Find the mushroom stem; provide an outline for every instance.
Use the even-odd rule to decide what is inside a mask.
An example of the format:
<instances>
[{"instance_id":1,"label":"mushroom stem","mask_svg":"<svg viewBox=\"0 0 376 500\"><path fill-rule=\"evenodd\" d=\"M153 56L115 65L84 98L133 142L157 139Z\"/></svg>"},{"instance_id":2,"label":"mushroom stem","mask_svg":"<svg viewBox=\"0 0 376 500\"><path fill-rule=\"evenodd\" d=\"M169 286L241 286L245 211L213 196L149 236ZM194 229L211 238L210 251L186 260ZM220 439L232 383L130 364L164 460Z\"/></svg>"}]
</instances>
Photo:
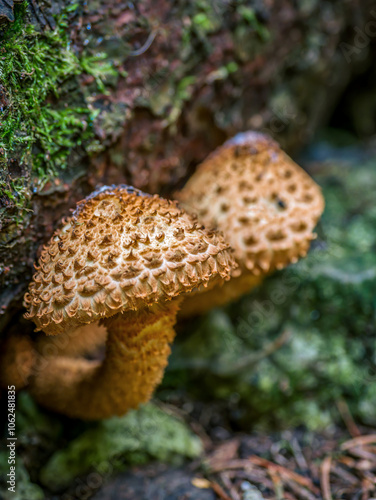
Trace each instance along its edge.
<instances>
[{"instance_id":1,"label":"mushroom stem","mask_svg":"<svg viewBox=\"0 0 376 500\"><path fill-rule=\"evenodd\" d=\"M162 379L170 351L170 344L175 337L174 326L179 306L180 298L167 303L154 305L141 311L120 313L102 321L108 332L106 347L106 357L102 362L62 357L52 357L42 358L30 381L30 391L38 402L43 406L71 417L91 420L105 418L114 415L121 415L149 400L155 387Z\"/></svg>"},{"instance_id":2,"label":"mushroom stem","mask_svg":"<svg viewBox=\"0 0 376 500\"><path fill-rule=\"evenodd\" d=\"M18 333L8 338L2 343L0 351L0 387L6 388L7 386L14 385L17 391L27 386L29 378L32 372L36 358L36 353L31 338L27 335L18 334Z\"/></svg>"},{"instance_id":3,"label":"mushroom stem","mask_svg":"<svg viewBox=\"0 0 376 500\"><path fill-rule=\"evenodd\" d=\"M229 281L225 282L220 286L215 286L205 289L201 288L197 291L186 296L178 314L179 319L187 318L208 312L211 308L220 307L236 300L248 293L262 282L264 277L259 275L253 275L246 271L244 274L233 278Z\"/></svg>"},{"instance_id":4,"label":"mushroom stem","mask_svg":"<svg viewBox=\"0 0 376 500\"><path fill-rule=\"evenodd\" d=\"M84 325L72 331L65 332L59 335L43 335L38 337L36 341L36 349L43 357L56 356L70 357L74 358L95 353L105 345L107 334L107 330L105 326L98 321L90 324Z\"/></svg>"}]
</instances>

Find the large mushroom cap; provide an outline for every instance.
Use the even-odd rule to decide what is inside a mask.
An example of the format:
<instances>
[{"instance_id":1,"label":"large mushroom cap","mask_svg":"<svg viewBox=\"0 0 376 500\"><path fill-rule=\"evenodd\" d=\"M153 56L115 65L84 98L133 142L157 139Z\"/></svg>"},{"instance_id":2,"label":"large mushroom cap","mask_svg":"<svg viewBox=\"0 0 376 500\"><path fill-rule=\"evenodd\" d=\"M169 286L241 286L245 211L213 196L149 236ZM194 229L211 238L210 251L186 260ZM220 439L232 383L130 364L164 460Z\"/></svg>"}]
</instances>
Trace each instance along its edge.
<instances>
[{"instance_id":1,"label":"large mushroom cap","mask_svg":"<svg viewBox=\"0 0 376 500\"><path fill-rule=\"evenodd\" d=\"M239 134L219 148L202 163L177 197L188 211L197 214L200 221L207 227L211 226L221 230L235 252L235 257L240 267L232 275L240 274L242 269L258 275L282 268L291 262L295 262L307 253L311 240L315 237L313 230L324 208L324 201L320 189L310 176L288 157L280 148L278 144L265 134L254 132L246 132Z\"/></svg>"},{"instance_id":2,"label":"large mushroom cap","mask_svg":"<svg viewBox=\"0 0 376 500\"><path fill-rule=\"evenodd\" d=\"M38 330L42 329L50 335L70 331L83 324L129 310L141 309L160 301L168 300L217 278L227 278L234 263L227 245L218 233L207 231L174 202L145 194L129 186L104 187L79 203L72 217L64 221L62 229L56 231L48 244L44 246L35 274L25 297L25 305L29 311L24 316L35 321Z\"/></svg>"}]
</instances>

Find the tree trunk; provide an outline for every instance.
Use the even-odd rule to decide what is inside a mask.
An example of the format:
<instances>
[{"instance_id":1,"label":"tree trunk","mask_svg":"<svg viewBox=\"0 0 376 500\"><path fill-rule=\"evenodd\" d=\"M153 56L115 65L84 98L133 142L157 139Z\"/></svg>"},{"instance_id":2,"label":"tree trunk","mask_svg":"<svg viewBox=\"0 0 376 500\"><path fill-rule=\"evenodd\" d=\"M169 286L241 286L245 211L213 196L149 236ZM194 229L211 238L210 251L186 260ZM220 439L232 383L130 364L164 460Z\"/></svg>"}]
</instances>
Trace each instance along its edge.
<instances>
[{"instance_id":1,"label":"tree trunk","mask_svg":"<svg viewBox=\"0 0 376 500\"><path fill-rule=\"evenodd\" d=\"M371 1L263 0L238 1L146 0L137 3L118 0L100 0L89 2L29 0L21 4L0 0L1 41L0 60L0 334L22 314L22 296L30 279L38 247L47 240L61 217L98 184L125 183L167 196L183 182L199 161L224 140L238 131L251 128L265 130L278 139L290 152L304 144L327 118L353 74L370 64L372 41L365 30L372 16ZM354 29L354 25L362 31L363 39Z\"/></svg>"}]
</instances>

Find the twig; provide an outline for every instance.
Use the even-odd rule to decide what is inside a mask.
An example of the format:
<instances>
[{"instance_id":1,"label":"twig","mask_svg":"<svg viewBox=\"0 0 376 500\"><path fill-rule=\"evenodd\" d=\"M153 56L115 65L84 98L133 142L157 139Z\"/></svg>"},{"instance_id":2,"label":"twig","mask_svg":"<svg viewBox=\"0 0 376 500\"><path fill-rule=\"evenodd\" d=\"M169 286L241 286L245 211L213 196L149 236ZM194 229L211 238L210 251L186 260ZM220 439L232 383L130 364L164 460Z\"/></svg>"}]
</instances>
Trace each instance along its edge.
<instances>
[{"instance_id":1,"label":"twig","mask_svg":"<svg viewBox=\"0 0 376 500\"><path fill-rule=\"evenodd\" d=\"M327 456L322 463L321 468L321 473L320 480L322 491L323 499L326 500L332 500L332 498L330 486L330 472L332 459L331 456Z\"/></svg>"},{"instance_id":2,"label":"twig","mask_svg":"<svg viewBox=\"0 0 376 500\"><path fill-rule=\"evenodd\" d=\"M364 478L362 482L362 495L361 500L366 500L370 499L370 495L369 494L370 492L373 488L373 486L367 478Z\"/></svg>"},{"instance_id":3,"label":"twig","mask_svg":"<svg viewBox=\"0 0 376 500\"><path fill-rule=\"evenodd\" d=\"M317 496L314 495L308 490L294 481L290 479L286 479L285 481L287 486L297 495L304 500L316 500ZM298 497L294 496L294 500Z\"/></svg>"},{"instance_id":4,"label":"twig","mask_svg":"<svg viewBox=\"0 0 376 500\"><path fill-rule=\"evenodd\" d=\"M350 449L347 452L354 456L368 461L374 466L372 467L376 467L376 456L375 454L370 452L363 448L359 447L355 447Z\"/></svg>"},{"instance_id":5,"label":"twig","mask_svg":"<svg viewBox=\"0 0 376 500\"><path fill-rule=\"evenodd\" d=\"M138 49L133 50L128 54L131 56L137 56L141 55L147 51L150 47L154 40L158 32L158 30L153 30L149 35L146 41L143 45L143 46Z\"/></svg>"},{"instance_id":6,"label":"twig","mask_svg":"<svg viewBox=\"0 0 376 500\"><path fill-rule=\"evenodd\" d=\"M227 489L231 496L232 500L241 500L240 496L235 489L231 482L230 478L228 474L224 472L220 473L220 478L223 484Z\"/></svg>"},{"instance_id":7,"label":"twig","mask_svg":"<svg viewBox=\"0 0 376 500\"><path fill-rule=\"evenodd\" d=\"M368 435L362 435L353 439L349 440L345 442L341 445L341 450L348 450L354 447L361 446L369 444L376 443L376 434L370 434Z\"/></svg>"},{"instance_id":8,"label":"twig","mask_svg":"<svg viewBox=\"0 0 376 500\"><path fill-rule=\"evenodd\" d=\"M268 472L270 476L273 483L275 495L277 500L283 500L284 494L283 486L280 475L274 471L272 470L268 470Z\"/></svg>"},{"instance_id":9,"label":"twig","mask_svg":"<svg viewBox=\"0 0 376 500\"><path fill-rule=\"evenodd\" d=\"M230 461L223 460L225 461L215 461L212 465L209 460L210 468L210 472L215 473L216 473L220 472L224 470L239 469L254 469L254 466L246 459L235 459Z\"/></svg>"},{"instance_id":10,"label":"twig","mask_svg":"<svg viewBox=\"0 0 376 500\"><path fill-rule=\"evenodd\" d=\"M302 450L296 437L294 437L290 443L292 451L294 455L296 462L300 469L309 469L308 464Z\"/></svg>"},{"instance_id":11,"label":"twig","mask_svg":"<svg viewBox=\"0 0 376 500\"><path fill-rule=\"evenodd\" d=\"M259 484L263 485L271 490L273 489L273 483L270 479L266 471L262 469L258 469L251 472L248 470L242 470L236 469L238 470L231 470L226 473L229 478L238 479L244 479L252 483Z\"/></svg>"},{"instance_id":12,"label":"twig","mask_svg":"<svg viewBox=\"0 0 376 500\"><path fill-rule=\"evenodd\" d=\"M350 434L353 438L356 437L361 436L361 433L356 424L351 414L348 406L344 399L340 399L336 401L336 405L341 416Z\"/></svg>"},{"instance_id":13,"label":"twig","mask_svg":"<svg viewBox=\"0 0 376 500\"><path fill-rule=\"evenodd\" d=\"M338 465L333 465L331 469L331 471L341 479L345 479L348 482L353 485L356 485L359 481L359 479L353 474Z\"/></svg>"},{"instance_id":14,"label":"twig","mask_svg":"<svg viewBox=\"0 0 376 500\"><path fill-rule=\"evenodd\" d=\"M315 487L311 479L305 477L280 465L276 464L265 459L254 455L248 458L253 463L260 466L277 471L282 475L280 476L285 476L293 480L299 484L306 487L314 493L318 495L319 491L318 488Z\"/></svg>"},{"instance_id":15,"label":"twig","mask_svg":"<svg viewBox=\"0 0 376 500\"><path fill-rule=\"evenodd\" d=\"M222 487L217 483L213 481L210 481L210 483L211 487L216 494L223 500L232 500L231 497L229 497Z\"/></svg>"}]
</instances>

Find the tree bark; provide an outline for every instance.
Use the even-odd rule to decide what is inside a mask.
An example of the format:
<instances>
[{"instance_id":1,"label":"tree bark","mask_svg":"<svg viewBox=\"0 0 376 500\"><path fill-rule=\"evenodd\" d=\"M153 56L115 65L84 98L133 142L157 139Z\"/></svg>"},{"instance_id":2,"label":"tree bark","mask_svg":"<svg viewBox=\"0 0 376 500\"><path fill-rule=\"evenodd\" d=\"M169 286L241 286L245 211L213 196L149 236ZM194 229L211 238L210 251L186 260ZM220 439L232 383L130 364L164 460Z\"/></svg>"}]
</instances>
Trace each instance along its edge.
<instances>
[{"instance_id":1,"label":"tree bark","mask_svg":"<svg viewBox=\"0 0 376 500\"><path fill-rule=\"evenodd\" d=\"M13 142L1 130L0 213L0 333L18 321L22 312L22 297L30 279L38 247L50 237L60 218L99 184L127 183L147 191L169 196L211 150L238 131L251 128L270 132L290 153L305 144L327 119L353 74L369 66L372 61L372 41L368 35L359 43L354 25L364 32L372 16L371 1L261 0L238 1L146 0L137 3L118 0L99 0L95 2L28 1L22 5L14 4L14 22L9 11L0 11L2 25L0 63L0 119L5 130L8 123L18 123ZM26 96L29 88L38 96L28 104L40 107L34 124L19 96ZM22 65L10 75L8 61L13 49ZM35 92L47 82L55 86L41 103L36 101L43 93ZM33 49L23 71L22 46L26 50L32 43ZM54 65L44 74L39 60L48 62L54 56ZM75 117L83 117L81 121L70 122L70 109ZM35 59L36 46L42 59Z\"/></svg>"}]
</instances>

